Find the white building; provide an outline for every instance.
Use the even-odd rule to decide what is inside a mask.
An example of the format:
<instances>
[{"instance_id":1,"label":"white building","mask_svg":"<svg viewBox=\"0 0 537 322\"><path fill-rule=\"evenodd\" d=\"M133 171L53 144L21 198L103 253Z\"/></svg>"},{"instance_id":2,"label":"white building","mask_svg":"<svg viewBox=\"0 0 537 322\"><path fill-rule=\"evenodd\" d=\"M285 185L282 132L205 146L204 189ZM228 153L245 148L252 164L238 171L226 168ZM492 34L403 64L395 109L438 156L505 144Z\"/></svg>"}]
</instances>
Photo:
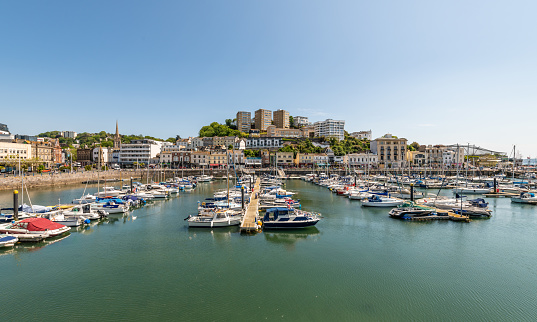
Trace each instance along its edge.
<instances>
[{"instance_id":1,"label":"white building","mask_svg":"<svg viewBox=\"0 0 537 322\"><path fill-rule=\"evenodd\" d=\"M97 147L93 149L92 154L93 159L95 164L99 164L100 163L101 165L112 164L113 162L113 149L111 148L101 148Z\"/></svg>"},{"instance_id":2,"label":"white building","mask_svg":"<svg viewBox=\"0 0 537 322\"><path fill-rule=\"evenodd\" d=\"M24 160L32 158L32 145L28 144L24 144L7 142L0 142L0 162L19 160Z\"/></svg>"},{"instance_id":3,"label":"white building","mask_svg":"<svg viewBox=\"0 0 537 322\"><path fill-rule=\"evenodd\" d=\"M308 117L299 116L295 116L293 119L294 123L294 126L298 127L307 126L311 125L311 121L310 123Z\"/></svg>"},{"instance_id":4,"label":"white building","mask_svg":"<svg viewBox=\"0 0 537 322\"><path fill-rule=\"evenodd\" d=\"M264 149L279 148L283 147L281 138L269 137L250 137L246 139L246 149Z\"/></svg>"},{"instance_id":5,"label":"white building","mask_svg":"<svg viewBox=\"0 0 537 322\"><path fill-rule=\"evenodd\" d=\"M344 129L345 121L341 120L336 120L328 119L324 121L314 122L314 128L315 136L318 137L332 138L333 137L339 140L344 140Z\"/></svg>"},{"instance_id":6,"label":"white building","mask_svg":"<svg viewBox=\"0 0 537 322\"><path fill-rule=\"evenodd\" d=\"M376 164L378 162L378 158L377 155L368 153L355 153L351 154L347 154L347 163L351 166L355 166L372 165Z\"/></svg>"},{"instance_id":7,"label":"white building","mask_svg":"<svg viewBox=\"0 0 537 322\"><path fill-rule=\"evenodd\" d=\"M191 139L191 147L189 148L196 150L194 149L198 149L200 147L204 146L203 139L204 138L199 137L195 137Z\"/></svg>"},{"instance_id":8,"label":"white building","mask_svg":"<svg viewBox=\"0 0 537 322\"><path fill-rule=\"evenodd\" d=\"M350 135L350 136L361 140L365 139L370 140L372 140L372 131L371 130L367 131L352 132Z\"/></svg>"},{"instance_id":9,"label":"white building","mask_svg":"<svg viewBox=\"0 0 537 322\"><path fill-rule=\"evenodd\" d=\"M62 131L61 134L62 137L66 138L70 138L75 139L77 136L77 132L71 131Z\"/></svg>"},{"instance_id":10,"label":"white building","mask_svg":"<svg viewBox=\"0 0 537 322\"><path fill-rule=\"evenodd\" d=\"M142 139L140 140L133 140L128 144L122 144L120 150L119 156L118 163L125 164L132 164L136 162L144 163L148 163L148 160L155 158L161 151L163 145L165 145L165 142L148 139Z\"/></svg>"}]
</instances>

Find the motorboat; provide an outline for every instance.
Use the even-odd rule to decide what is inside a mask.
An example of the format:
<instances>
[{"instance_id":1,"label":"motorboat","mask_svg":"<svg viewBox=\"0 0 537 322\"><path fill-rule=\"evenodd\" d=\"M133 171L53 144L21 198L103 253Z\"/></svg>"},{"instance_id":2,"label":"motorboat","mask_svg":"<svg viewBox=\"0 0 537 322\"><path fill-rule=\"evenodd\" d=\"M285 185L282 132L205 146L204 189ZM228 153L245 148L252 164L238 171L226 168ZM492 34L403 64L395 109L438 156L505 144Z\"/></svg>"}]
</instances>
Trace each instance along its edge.
<instances>
[{"instance_id":1,"label":"motorboat","mask_svg":"<svg viewBox=\"0 0 537 322\"><path fill-rule=\"evenodd\" d=\"M362 206L371 207L395 207L400 205L404 203L404 201L400 199L393 198L387 197L383 197L378 195L374 195L362 201Z\"/></svg>"},{"instance_id":2,"label":"motorboat","mask_svg":"<svg viewBox=\"0 0 537 322\"><path fill-rule=\"evenodd\" d=\"M0 233L17 234L48 234L47 238L57 236L69 231L70 227L57 223L53 222L45 218L37 217L35 218L29 218L9 224L5 224L0 226Z\"/></svg>"},{"instance_id":3,"label":"motorboat","mask_svg":"<svg viewBox=\"0 0 537 322\"><path fill-rule=\"evenodd\" d=\"M18 238L12 235L4 234L0 234L0 247L11 247L15 245L18 241Z\"/></svg>"},{"instance_id":4,"label":"motorboat","mask_svg":"<svg viewBox=\"0 0 537 322\"><path fill-rule=\"evenodd\" d=\"M188 223L189 227L203 227L207 228L220 227L224 227L240 225L241 221L241 215L234 215L235 213L229 210L217 209L203 212L195 216L190 216L185 219Z\"/></svg>"},{"instance_id":5,"label":"motorboat","mask_svg":"<svg viewBox=\"0 0 537 322\"><path fill-rule=\"evenodd\" d=\"M50 214L47 218L55 223L58 223L64 225L68 227L77 227L89 222L89 219L86 218L82 216L68 216L63 214L65 213L61 212L57 212L59 213Z\"/></svg>"},{"instance_id":6,"label":"motorboat","mask_svg":"<svg viewBox=\"0 0 537 322\"><path fill-rule=\"evenodd\" d=\"M318 214L312 213L297 209L282 207L276 207L274 208L267 209L262 221L263 228L265 229L278 228L276 229L285 228L303 228L310 227L315 225L319 222L322 217Z\"/></svg>"},{"instance_id":7,"label":"motorboat","mask_svg":"<svg viewBox=\"0 0 537 322\"><path fill-rule=\"evenodd\" d=\"M389 217L400 219L410 219L421 218L433 215L435 212L434 208L418 205L412 202L407 202L389 211Z\"/></svg>"},{"instance_id":8,"label":"motorboat","mask_svg":"<svg viewBox=\"0 0 537 322\"><path fill-rule=\"evenodd\" d=\"M517 197L513 197L511 198L511 202L515 203L532 204L537 204L537 198L534 193L524 192L523 192Z\"/></svg>"},{"instance_id":9,"label":"motorboat","mask_svg":"<svg viewBox=\"0 0 537 322\"><path fill-rule=\"evenodd\" d=\"M117 202L111 200L110 201L91 204L91 209L94 210L102 210L108 213L109 214L117 214L124 213L128 211L126 204L115 203Z\"/></svg>"}]
</instances>

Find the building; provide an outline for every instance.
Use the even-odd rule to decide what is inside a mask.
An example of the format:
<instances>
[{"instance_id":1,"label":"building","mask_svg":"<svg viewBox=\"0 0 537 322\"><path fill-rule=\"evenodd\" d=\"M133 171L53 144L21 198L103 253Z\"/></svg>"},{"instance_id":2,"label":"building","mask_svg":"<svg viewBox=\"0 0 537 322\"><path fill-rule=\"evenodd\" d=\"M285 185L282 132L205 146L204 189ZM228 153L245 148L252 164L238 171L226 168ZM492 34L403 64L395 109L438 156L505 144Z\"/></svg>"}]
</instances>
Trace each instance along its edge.
<instances>
[{"instance_id":1,"label":"building","mask_svg":"<svg viewBox=\"0 0 537 322\"><path fill-rule=\"evenodd\" d=\"M236 116L236 120L237 128L238 130L245 133L249 133L251 126L252 121L251 116L251 112L239 111Z\"/></svg>"},{"instance_id":2,"label":"building","mask_svg":"<svg viewBox=\"0 0 537 322\"><path fill-rule=\"evenodd\" d=\"M136 162L143 163L149 163L153 159L157 158L157 156L161 151L163 145L166 145L165 142L157 141L149 139L142 139L140 140L133 140L128 144L121 144L121 145L118 163L131 165Z\"/></svg>"},{"instance_id":3,"label":"building","mask_svg":"<svg viewBox=\"0 0 537 322\"><path fill-rule=\"evenodd\" d=\"M121 139L119 134L118 125L118 121L116 121L116 131L114 137L114 143L113 148L117 150L119 150L121 147Z\"/></svg>"},{"instance_id":4,"label":"building","mask_svg":"<svg viewBox=\"0 0 537 322\"><path fill-rule=\"evenodd\" d=\"M267 127L267 132L266 136L269 137L277 137L296 138L303 137L303 133L304 133L301 129L279 128L278 128L274 125L269 125L271 126Z\"/></svg>"},{"instance_id":5,"label":"building","mask_svg":"<svg viewBox=\"0 0 537 322\"><path fill-rule=\"evenodd\" d=\"M369 153L352 153L347 155L347 164L350 166L356 166L360 167L373 166L377 164L378 160L378 159L377 155Z\"/></svg>"},{"instance_id":6,"label":"building","mask_svg":"<svg viewBox=\"0 0 537 322\"><path fill-rule=\"evenodd\" d=\"M296 127L310 126L311 124L309 121L308 117L298 116L293 117L294 125Z\"/></svg>"},{"instance_id":7,"label":"building","mask_svg":"<svg viewBox=\"0 0 537 322\"><path fill-rule=\"evenodd\" d=\"M78 162L82 165L80 166L84 166L92 164L93 160L93 150L88 148L80 148L78 149L77 150L77 162Z\"/></svg>"},{"instance_id":8,"label":"building","mask_svg":"<svg viewBox=\"0 0 537 322\"><path fill-rule=\"evenodd\" d=\"M219 151L214 151L209 153L209 166L214 167L216 167L223 166L228 164L227 160L228 158L227 153L224 149Z\"/></svg>"},{"instance_id":9,"label":"building","mask_svg":"<svg viewBox=\"0 0 537 322\"><path fill-rule=\"evenodd\" d=\"M271 164L277 163L275 164L278 166L284 166L288 167L294 165L294 153L292 152L281 152L277 151L279 152L272 152L270 156L270 160Z\"/></svg>"},{"instance_id":10,"label":"building","mask_svg":"<svg viewBox=\"0 0 537 322\"><path fill-rule=\"evenodd\" d=\"M213 137L204 137L202 138L203 144L203 146L206 147L210 147L214 145L214 141Z\"/></svg>"},{"instance_id":11,"label":"building","mask_svg":"<svg viewBox=\"0 0 537 322\"><path fill-rule=\"evenodd\" d=\"M407 140L403 138L400 139L390 134L387 134L382 137L371 141L370 148L372 153L378 155L378 161L379 167L383 168L388 167L403 167L407 159Z\"/></svg>"},{"instance_id":12,"label":"building","mask_svg":"<svg viewBox=\"0 0 537 322\"><path fill-rule=\"evenodd\" d=\"M261 167L262 165L262 158L260 157L246 157L245 160L245 165L248 167Z\"/></svg>"},{"instance_id":13,"label":"building","mask_svg":"<svg viewBox=\"0 0 537 322\"><path fill-rule=\"evenodd\" d=\"M37 141L37 136L24 135L20 135L19 134L15 135L15 140L32 141Z\"/></svg>"},{"instance_id":14,"label":"building","mask_svg":"<svg viewBox=\"0 0 537 322\"><path fill-rule=\"evenodd\" d=\"M95 164L103 166L113 164L113 153L114 149L113 148L103 147L95 147L92 152L92 159Z\"/></svg>"},{"instance_id":15,"label":"building","mask_svg":"<svg viewBox=\"0 0 537 322\"><path fill-rule=\"evenodd\" d=\"M226 148L227 149L230 145L233 146L234 146L239 137L231 136L227 136L225 137L213 137L213 145L216 146L222 146Z\"/></svg>"},{"instance_id":16,"label":"building","mask_svg":"<svg viewBox=\"0 0 537 322\"><path fill-rule=\"evenodd\" d=\"M191 139L191 149L194 150L198 149L200 147L204 146L203 138L199 137L195 137Z\"/></svg>"},{"instance_id":17,"label":"building","mask_svg":"<svg viewBox=\"0 0 537 322\"><path fill-rule=\"evenodd\" d=\"M61 134L61 136L65 138L70 138L75 139L77 136L77 132L71 131L63 131L59 133Z\"/></svg>"},{"instance_id":18,"label":"building","mask_svg":"<svg viewBox=\"0 0 537 322\"><path fill-rule=\"evenodd\" d=\"M372 131L371 130L367 131L352 132L350 135L350 136L361 140L367 139L368 140L372 140Z\"/></svg>"},{"instance_id":19,"label":"building","mask_svg":"<svg viewBox=\"0 0 537 322\"><path fill-rule=\"evenodd\" d=\"M289 129L290 126L289 121L289 112L284 110L278 109L278 110L273 112L273 114L274 124L276 128L287 129Z\"/></svg>"},{"instance_id":20,"label":"building","mask_svg":"<svg viewBox=\"0 0 537 322\"><path fill-rule=\"evenodd\" d=\"M0 141L10 141L14 139L14 135L11 134L6 124L1 124L0 122Z\"/></svg>"},{"instance_id":21,"label":"building","mask_svg":"<svg viewBox=\"0 0 537 322\"><path fill-rule=\"evenodd\" d=\"M227 153L228 159L228 163L230 164L239 165L243 165L247 162L246 161L243 150L228 150Z\"/></svg>"},{"instance_id":22,"label":"building","mask_svg":"<svg viewBox=\"0 0 537 322\"><path fill-rule=\"evenodd\" d=\"M407 161L410 165L420 167L418 166L422 166L426 164L426 153L421 151L407 151Z\"/></svg>"},{"instance_id":23,"label":"building","mask_svg":"<svg viewBox=\"0 0 537 322\"><path fill-rule=\"evenodd\" d=\"M246 149L277 149L283 147L281 138L271 137L250 137L246 139Z\"/></svg>"},{"instance_id":24,"label":"building","mask_svg":"<svg viewBox=\"0 0 537 322\"><path fill-rule=\"evenodd\" d=\"M297 153L296 157L295 158L295 165L300 167L304 167L313 166L314 164L314 157L315 153Z\"/></svg>"},{"instance_id":25,"label":"building","mask_svg":"<svg viewBox=\"0 0 537 322\"><path fill-rule=\"evenodd\" d=\"M270 110L260 109L256 111L255 112L255 129L257 129L261 131L266 131L267 127L271 125L272 123L272 114Z\"/></svg>"},{"instance_id":26,"label":"building","mask_svg":"<svg viewBox=\"0 0 537 322\"><path fill-rule=\"evenodd\" d=\"M344 129L345 121L328 119L324 121L315 122L314 125L315 137L335 138L339 140L344 140Z\"/></svg>"},{"instance_id":27,"label":"building","mask_svg":"<svg viewBox=\"0 0 537 322\"><path fill-rule=\"evenodd\" d=\"M0 142L0 164L4 164L7 162L17 160L28 160L32 158L32 146L28 144L18 143L4 142Z\"/></svg>"},{"instance_id":28,"label":"building","mask_svg":"<svg viewBox=\"0 0 537 322\"><path fill-rule=\"evenodd\" d=\"M63 163L62 150L61 145L60 147L59 139L52 139L48 140L50 141L52 146L53 162L57 164Z\"/></svg>"},{"instance_id":29,"label":"building","mask_svg":"<svg viewBox=\"0 0 537 322\"><path fill-rule=\"evenodd\" d=\"M196 151L191 153L191 164L195 166L201 167L210 165L209 164L209 152L205 151Z\"/></svg>"}]
</instances>

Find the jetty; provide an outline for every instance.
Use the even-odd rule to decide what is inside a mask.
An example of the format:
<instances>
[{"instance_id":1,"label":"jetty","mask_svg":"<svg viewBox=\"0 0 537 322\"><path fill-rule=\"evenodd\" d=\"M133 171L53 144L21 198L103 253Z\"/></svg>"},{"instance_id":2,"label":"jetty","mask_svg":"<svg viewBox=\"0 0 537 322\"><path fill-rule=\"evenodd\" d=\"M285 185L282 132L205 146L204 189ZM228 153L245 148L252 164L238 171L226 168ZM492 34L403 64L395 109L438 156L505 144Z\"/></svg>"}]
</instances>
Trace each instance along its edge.
<instances>
[{"instance_id":1,"label":"jetty","mask_svg":"<svg viewBox=\"0 0 537 322\"><path fill-rule=\"evenodd\" d=\"M257 220L259 208L259 200L260 182L260 178L258 177L255 182L254 187L251 193L250 198L250 202L247 208L244 216L240 226L240 232L252 232L258 230Z\"/></svg>"}]
</instances>

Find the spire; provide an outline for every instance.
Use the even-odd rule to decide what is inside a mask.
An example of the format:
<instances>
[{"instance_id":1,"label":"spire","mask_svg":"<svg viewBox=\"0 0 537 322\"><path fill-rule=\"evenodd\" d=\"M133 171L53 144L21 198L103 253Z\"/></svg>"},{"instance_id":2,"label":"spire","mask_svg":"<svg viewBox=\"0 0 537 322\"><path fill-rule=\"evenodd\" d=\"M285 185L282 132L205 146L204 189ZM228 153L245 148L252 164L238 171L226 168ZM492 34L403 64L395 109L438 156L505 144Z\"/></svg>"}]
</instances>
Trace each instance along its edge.
<instances>
[{"instance_id":1,"label":"spire","mask_svg":"<svg viewBox=\"0 0 537 322\"><path fill-rule=\"evenodd\" d=\"M118 122L116 119L116 132L114 138L114 149L119 149L120 147L120 137L118 129Z\"/></svg>"}]
</instances>

